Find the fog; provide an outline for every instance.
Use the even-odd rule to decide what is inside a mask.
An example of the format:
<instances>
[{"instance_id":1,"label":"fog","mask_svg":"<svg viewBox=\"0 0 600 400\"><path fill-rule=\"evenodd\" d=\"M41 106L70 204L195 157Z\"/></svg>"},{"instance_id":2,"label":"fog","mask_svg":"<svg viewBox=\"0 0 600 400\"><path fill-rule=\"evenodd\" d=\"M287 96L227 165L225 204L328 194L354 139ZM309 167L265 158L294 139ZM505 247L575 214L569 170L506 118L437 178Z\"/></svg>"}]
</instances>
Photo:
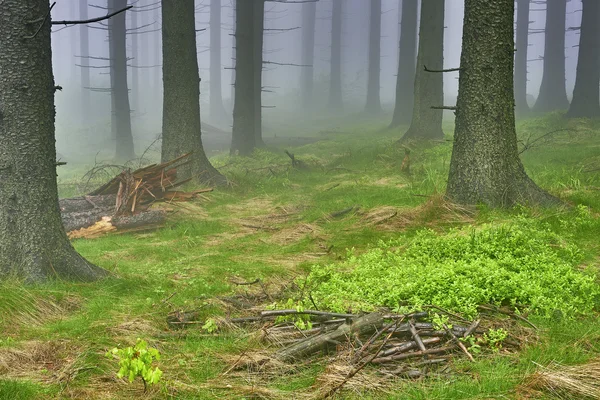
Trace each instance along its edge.
<instances>
[{"instance_id":1,"label":"fog","mask_svg":"<svg viewBox=\"0 0 600 400\"><path fill-rule=\"evenodd\" d=\"M111 135L111 106L107 32L105 22L83 25L54 26L52 40L55 82L64 89L56 94L57 121L56 132L58 152L65 158L92 161L95 156L108 159L114 151L114 140ZM133 132L137 154L149 146L161 132L162 99L160 9L156 0L138 0L127 13L128 76ZM264 138L278 134L278 121L297 113L300 94L301 55L302 21L302 4L267 2L265 8L263 102ZM369 11L369 2L365 0L345 0L342 32L343 92L346 113L359 112L364 106L367 80ZM381 102L386 113L393 111L398 57L399 23L401 0L382 0L381 65ZM314 75L315 110L326 105L328 93L332 0L318 0L316 13ZM196 15L198 60L201 79L201 119L226 131L231 131L231 122L211 121L208 114L210 49L209 8L210 0L196 0ZM530 7L530 29L528 55L528 95L537 96L542 76L542 59L544 51L545 4L533 1ZM222 0L221 48L222 92L225 109L231 116L234 55L233 31L234 25L234 12L232 0ZM459 67L464 1L446 0L444 58L445 69ZM566 83L569 97L574 85L579 36L578 30L570 28L579 26L581 19L581 0L571 0L567 5L566 62ZM79 2L62 0L52 10L52 20L80 20ZM80 41L82 28L89 31L90 88L83 88L81 81L82 70L85 60L81 58ZM458 73L444 74L444 93L447 105L453 105L457 94ZM230 139L225 135L219 136L204 134L203 139L210 152L226 149ZM89 18L106 14L101 2L88 5ZM91 110L82 110L82 91L91 91Z\"/></svg>"}]
</instances>

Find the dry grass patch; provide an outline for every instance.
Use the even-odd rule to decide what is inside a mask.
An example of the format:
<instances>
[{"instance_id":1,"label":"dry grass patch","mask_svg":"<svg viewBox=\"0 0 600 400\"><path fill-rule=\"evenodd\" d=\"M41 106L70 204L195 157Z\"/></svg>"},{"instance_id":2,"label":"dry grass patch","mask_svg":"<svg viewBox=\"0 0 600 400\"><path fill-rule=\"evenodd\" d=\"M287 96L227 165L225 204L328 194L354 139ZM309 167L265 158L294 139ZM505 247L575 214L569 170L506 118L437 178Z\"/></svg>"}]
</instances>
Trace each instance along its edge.
<instances>
[{"instance_id":1,"label":"dry grass patch","mask_svg":"<svg viewBox=\"0 0 600 400\"><path fill-rule=\"evenodd\" d=\"M566 366L555 363L547 367L540 366L540 370L532 375L522 389L525 391L541 391L549 393L561 399L600 399L600 358L586 364L573 366Z\"/></svg>"},{"instance_id":2,"label":"dry grass patch","mask_svg":"<svg viewBox=\"0 0 600 400\"><path fill-rule=\"evenodd\" d=\"M320 227L314 224L303 223L291 227L285 228L273 234L267 241L269 243L284 245L289 245L297 243L307 237L314 239L322 239Z\"/></svg>"}]
</instances>

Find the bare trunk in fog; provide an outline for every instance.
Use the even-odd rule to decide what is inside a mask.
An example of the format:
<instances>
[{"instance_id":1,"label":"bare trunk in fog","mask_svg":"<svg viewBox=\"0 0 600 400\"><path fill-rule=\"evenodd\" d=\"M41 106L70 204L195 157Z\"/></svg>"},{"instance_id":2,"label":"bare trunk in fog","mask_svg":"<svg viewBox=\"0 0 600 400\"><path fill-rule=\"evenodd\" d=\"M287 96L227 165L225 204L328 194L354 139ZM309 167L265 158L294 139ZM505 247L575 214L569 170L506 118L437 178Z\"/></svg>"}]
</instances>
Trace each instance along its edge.
<instances>
[{"instance_id":1,"label":"bare trunk in fog","mask_svg":"<svg viewBox=\"0 0 600 400\"><path fill-rule=\"evenodd\" d=\"M517 22L516 45L515 60L514 83L515 110L517 114L523 114L529 112L529 107L527 103L527 63L528 47L529 25L529 12L530 0L517 0Z\"/></svg>"},{"instance_id":2,"label":"bare trunk in fog","mask_svg":"<svg viewBox=\"0 0 600 400\"><path fill-rule=\"evenodd\" d=\"M341 56L342 44L342 26L343 0L333 0L332 15L331 48L330 71L329 109L338 111L342 109L343 105L342 94L342 72L341 68L342 64Z\"/></svg>"},{"instance_id":3,"label":"bare trunk in fog","mask_svg":"<svg viewBox=\"0 0 600 400\"><path fill-rule=\"evenodd\" d=\"M264 27L264 12L265 0L253 0L254 5L253 14L253 46L254 50L253 57L253 61L255 65L253 69L254 75L254 105L255 115L254 120L255 126L254 130L255 136L255 145L260 147L264 146L262 134L262 81L263 59Z\"/></svg>"},{"instance_id":4,"label":"bare trunk in fog","mask_svg":"<svg viewBox=\"0 0 600 400\"><path fill-rule=\"evenodd\" d=\"M235 50L236 42L235 38L236 22L236 5L237 1L233 0L231 1L232 15L232 32L231 37L232 37L231 60L231 74L230 81L231 79L230 96L230 101L231 107L233 107L235 95L235 67L236 63L235 60L236 48Z\"/></svg>"},{"instance_id":5,"label":"bare trunk in fog","mask_svg":"<svg viewBox=\"0 0 600 400\"><path fill-rule=\"evenodd\" d=\"M139 49L137 29L138 27L138 14L135 9L128 13L130 15L131 27L128 29L131 29L131 64L135 66L140 65L139 58ZM131 77L132 81L131 96L131 101L133 109L137 110L139 106L139 68L131 67Z\"/></svg>"},{"instance_id":6,"label":"bare trunk in fog","mask_svg":"<svg viewBox=\"0 0 600 400\"><path fill-rule=\"evenodd\" d=\"M227 121L227 114L224 109L222 95L222 78L221 47L221 0L210 0L210 20L209 24L210 36L210 98L209 102L210 106L210 116L211 120L220 123Z\"/></svg>"},{"instance_id":7,"label":"bare trunk in fog","mask_svg":"<svg viewBox=\"0 0 600 400\"><path fill-rule=\"evenodd\" d=\"M301 68L301 77L300 81L301 99L304 110L311 110L313 103L314 67L313 69L314 59L315 33L316 17L316 2L310 2L302 4L302 34L301 63L304 65L310 65L310 67L306 66Z\"/></svg>"},{"instance_id":8,"label":"bare trunk in fog","mask_svg":"<svg viewBox=\"0 0 600 400\"><path fill-rule=\"evenodd\" d=\"M177 0L162 0L163 86L163 127L161 161L166 162L176 158L186 153L192 152L190 164L178 168L178 179L192 178L198 181L209 184L225 184L226 180L209 162L202 146L199 99L200 93L200 80L197 61L194 2Z\"/></svg>"},{"instance_id":9,"label":"bare trunk in fog","mask_svg":"<svg viewBox=\"0 0 600 400\"><path fill-rule=\"evenodd\" d=\"M571 104L567 116L570 117L577 117L594 118L600 116L600 95L599 91L600 79L600 4L598 0L583 0L583 10L581 26L576 80Z\"/></svg>"},{"instance_id":10,"label":"bare trunk in fog","mask_svg":"<svg viewBox=\"0 0 600 400\"><path fill-rule=\"evenodd\" d=\"M91 107L90 79L89 56L89 33L87 25L81 24L79 27L80 42L81 70L81 116L83 121L89 122ZM87 0L79 0L79 17L82 21L88 19L88 9Z\"/></svg>"},{"instance_id":11,"label":"bare trunk in fog","mask_svg":"<svg viewBox=\"0 0 600 400\"><path fill-rule=\"evenodd\" d=\"M135 157L133 139L131 125L131 115L127 77L126 22L126 13L121 13L108 20L109 37L110 59L111 95L112 101L113 131L116 141L116 153L115 157L118 162L122 162L130 160ZM108 7L110 13L127 6L127 0L108 0Z\"/></svg>"},{"instance_id":12,"label":"bare trunk in fog","mask_svg":"<svg viewBox=\"0 0 600 400\"><path fill-rule=\"evenodd\" d=\"M54 82L52 70L51 35L50 24L27 24L23 21L36 21L49 15L49 2L42 0L31 1L15 0L4 0L0 10L0 108L0 278L17 277L32 282L42 282L55 279L67 279L91 281L106 275L105 271L91 264L76 252L70 243L63 228L58 203L56 172Z\"/></svg>"},{"instance_id":13,"label":"bare trunk in fog","mask_svg":"<svg viewBox=\"0 0 600 400\"><path fill-rule=\"evenodd\" d=\"M569 103L566 92L565 73L565 37L566 15L566 4L567 0L546 0L546 9L545 46L543 60L543 75L538 97L534 106L533 110L537 112L547 112L557 110L563 110L569 108Z\"/></svg>"},{"instance_id":14,"label":"bare trunk in fog","mask_svg":"<svg viewBox=\"0 0 600 400\"><path fill-rule=\"evenodd\" d=\"M414 87L414 104L411 124L409 129L401 139L423 139L430 140L443 139L442 122L443 114L442 110L431 108L443 106L443 74L438 72L429 72L424 69L435 70L443 70L444 11L444 0L428 0L422 2L421 7L418 54Z\"/></svg>"},{"instance_id":15,"label":"bare trunk in fog","mask_svg":"<svg viewBox=\"0 0 600 400\"><path fill-rule=\"evenodd\" d=\"M557 200L539 188L527 175L519 158L515 126L513 85L514 49L514 0L496 0L492 3L478 0L466 0L463 33L455 134L447 190L447 195L451 200L460 204L484 204L495 207L510 206L519 203L554 204Z\"/></svg>"},{"instance_id":16,"label":"bare trunk in fog","mask_svg":"<svg viewBox=\"0 0 600 400\"><path fill-rule=\"evenodd\" d=\"M153 38L154 42L154 49L153 53L154 53L153 65L156 66L152 69L154 73L152 78L151 87L154 88L154 95L158 96L162 95L161 91L163 86L161 81L162 77L162 58L161 60L162 52L162 36L161 32L162 26L161 15L161 11L160 7L156 7L156 10L154 11L155 29L157 29L157 32L152 33Z\"/></svg>"},{"instance_id":17,"label":"bare trunk in fog","mask_svg":"<svg viewBox=\"0 0 600 400\"><path fill-rule=\"evenodd\" d=\"M390 128L394 128L400 125L409 123L411 119L412 115L414 96L415 68L416 56L417 30L418 8L418 0L402 0L401 30L400 34L398 72L397 76L395 106L393 117Z\"/></svg>"},{"instance_id":18,"label":"bare trunk in fog","mask_svg":"<svg viewBox=\"0 0 600 400\"><path fill-rule=\"evenodd\" d=\"M231 154L248 155L253 151L256 145L256 112L254 103L256 99L255 91L256 87L255 83L256 75L255 71L256 65L254 58L256 50L254 44L255 33L254 24L254 3L246 0L236 0L235 55L235 88L232 137Z\"/></svg>"},{"instance_id":19,"label":"bare trunk in fog","mask_svg":"<svg viewBox=\"0 0 600 400\"><path fill-rule=\"evenodd\" d=\"M366 113L376 114L382 112L380 100L380 84L381 62L381 0L370 0L370 17L369 40L369 51L367 97L365 109Z\"/></svg>"}]
</instances>

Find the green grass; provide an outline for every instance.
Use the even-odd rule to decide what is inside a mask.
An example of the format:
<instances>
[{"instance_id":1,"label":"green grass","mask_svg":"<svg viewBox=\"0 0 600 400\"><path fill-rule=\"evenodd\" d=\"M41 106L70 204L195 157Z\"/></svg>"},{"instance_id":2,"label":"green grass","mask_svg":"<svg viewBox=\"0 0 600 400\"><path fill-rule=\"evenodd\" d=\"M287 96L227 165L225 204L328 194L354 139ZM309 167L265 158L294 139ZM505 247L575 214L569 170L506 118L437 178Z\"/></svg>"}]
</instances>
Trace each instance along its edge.
<instances>
[{"instance_id":1,"label":"green grass","mask_svg":"<svg viewBox=\"0 0 600 400\"><path fill-rule=\"evenodd\" d=\"M285 281L306 275L316 264L340 266L351 247L359 256L376 247L380 241L398 241L402 247L414 239L425 225L442 237L453 229L468 230L474 227L509 225L525 215L576 246L580 252L578 266L599 268L600 251L598 223L576 223L578 208L493 210L478 206L474 216L456 216L444 208L439 196L444 193L452 146L452 124L445 124L446 142L425 145L411 144L411 174L399 172L406 150L394 143L403 131L382 130L385 122L355 116L345 121L321 121L318 129L304 126L277 131L278 138L307 134L323 140L306 145L286 148L310 166L310 171L290 169L290 161L280 148L259 149L248 159L219 155L212 160L235 183L231 188L208 193L210 200L176 209L164 228L151 232L109 235L93 240L74 240L74 245L81 254L113 274L109 279L90 284L59 282L27 288L16 282L0 283L0 373L7 377L0 381L0 399L75 398L127 398L143 396L141 382L130 385L116 381L117 363L104 357L105 351L116 346L131 346L138 336L160 350L166 390L155 389L146 397L187 399L244 396L232 390L207 390L203 385L225 381L220 375L241 352L256 345L244 332L234 331L211 335L195 327L180 332L169 329L165 318L172 309L198 309L202 318L223 314L223 309L211 299L238 291L230 279ZM483 356L474 364L458 363L452 378L419 382L399 382L391 395L365 394L366 398L425 399L518 398L517 388L536 367L534 363L545 365L552 361L570 364L584 363L600 351L600 325L595 313L563 320L531 317L541 328L539 341L525 348L521 353ZM593 215L600 210L599 122L565 120L559 113L519 122L518 133L524 143L561 128L521 155L528 173L543 187L570 203L588 205ZM269 388L290 394L311 392L325 365L302 366L295 375L275 377L265 383ZM19 376L11 376L11 368L4 370L2 360L7 351L27 351L33 342L50 343L61 351L48 352L45 359L23 358ZM77 184L90 166L68 165L59 168L59 189L62 196L78 195ZM407 222L385 228L366 224L364 213L391 206L400 210ZM361 211L330 219L328 214L357 205ZM320 134L329 124L344 133ZM300 224L308 224L313 230L298 231ZM342 392L341 398L358 398L350 392ZM246 381L231 379L226 382L248 385ZM243 224L278 229L254 229Z\"/></svg>"}]
</instances>

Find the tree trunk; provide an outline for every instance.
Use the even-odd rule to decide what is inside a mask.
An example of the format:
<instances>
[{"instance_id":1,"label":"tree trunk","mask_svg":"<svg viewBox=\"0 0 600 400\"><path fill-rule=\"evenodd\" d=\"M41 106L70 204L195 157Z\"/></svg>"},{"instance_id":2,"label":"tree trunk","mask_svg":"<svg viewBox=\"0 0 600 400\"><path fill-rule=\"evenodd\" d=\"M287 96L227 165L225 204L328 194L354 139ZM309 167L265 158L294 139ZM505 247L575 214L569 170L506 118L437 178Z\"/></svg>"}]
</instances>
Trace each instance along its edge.
<instances>
[{"instance_id":1,"label":"tree trunk","mask_svg":"<svg viewBox=\"0 0 600 400\"><path fill-rule=\"evenodd\" d=\"M140 52L139 51L138 36L137 32L138 28L138 14L137 10L133 10L129 12L131 25L130 29L132 30L130 37L131 39L131 63L135 66L130 68L131 72L132 87L131 92L131 101L134 110L137 110L139 106L139 68L135 67L140 65L139 56Z\"/></svg>"},{"instance_id":2,"label":"tree trunk","mask_svg":"<svg viewBox=\"0 0 600 400\"><path fill-rule=\"evenodd\" d=\"M255 114L254 119L255 126L254 130L255 136L255 146L265 147L262 136L262 82L263 60L264 26L264 14L265 0L251 0L254 5L253 12L253 45L254 51L253 55L254 69L254 83L255 87L254 92L254 110Z\"/></svg>"},{"instance_id":3,"label":"tree trunk","mask_svg":"<svg viewBox=\"0 0 600 400\"><path fill-rule=\"evenodd\" d=\"M221 0L210 0L210 19L209 23L210 35L210 98L209 102L210 106L210 116L212 122L221 123L227 121L227 114L223 105L222 92L221 35Z\"/></svg>"},{"instance_id":4,"label":"tree trunk","mask_svg":"<svg viewBox=\"0 0 600 400\"><path fill-rule=\"evenodd\" d=\"M80 45L81 80L81 119L87 123L89 122L91 107L90 79L89 58L89 32L86 24L79 25ZM79 18L84 20L88 19L88 7L87 0L79 0Z\"/></svg>"},{"instance_id":5,"label":"tree trunk","mask_svg":"<svg viewBox=\"0 0 600 400\"><path fill-rule=\"evenodd\" d=\"M413 108L415 75L416 45L417 39L418 0L402 0L401 30L400 34L398 72L396 86L396 93L395 106L393 118L389 128L394 128L400 125L410 123Z\"/></svg>"},{"instance_id":6,"label":"tree trunk","mask_svg":"<svg viewBox=\"0 0 600 400\"><path fill-rule=\"evenodd\" d=\"M108 20L110 56L110 64L112 109L114 133L116 141L116 155L115 157L118 162L124 162L135 158L132 130L131 127L131 115L127 77L126 20L126 13L121 13ZM127 6L127 0L108 0L110 13Z\"/></svg>"},{"instance_id":7,"label":"tree trunk","mask_svg":"<svg viewBox=\"0 0 600 400\"><path fill-rule=\"evenodd\" d=\"M431 70L443 70L444 11L444 0L428 0L421 3L418 56L414 86L414 101L411 125L401 140L414 139L421 139L432 140L443 139L442 123L443 111L434 107L443 105L443 74L436 72L425 72L425 67Z\"/></svg>"},{"instance_id":8,"label":"tree trunk","mask_svg":"<svg viewBox=\"0 0 600 400\"><path fill-rule=\"evenodd\" d=\"M0 106L0 277L15 276L33 282L41 282L56 278L91 281L106 275L105 271L91 264L75 251L68 240L62 225L58 202L54 121L54 83L51 58L50 24L47 20L40 25L40 20L49 15L49 2L45 0L5 0L0 8Z\"/></svg>"},{"instance_id":9,"label":"tree trunk","mask_svg":"<svg viewBox=\"0 0 600 400\"><path fill-rule=\"evenodd\" d=\"M525 114L529 111L529 107L527 103L527 63L528 47L529 25L529 12L530 0L517 0L517 24L515 61L514 82L515 90L514 94L515 100L515 110L517 114Z\"/></svg>"},{"instance_id":10,"label":"tree trunk","mask_svg":"<svg viewBox=\"0 0 600 400\"><path fill-rule=\"evenodd\" d=\"M300 85L302 106L305 111L311 110L313 106L314 62L315 31L316 19L316 2L310 2L302 4L302 35L301 64L307 65L301 69L301 74Z\"/></svg>"},{"instance_id":11,"label":"tree trunk","mask_svg":"<svg viewBox=\"0 0 600 400\"><path fill-rule=\"evenodd\" d=\"M518 155L517 142L515 127L513 85L514 45L514 0L497 0L491 1L465 0L465 8L461 62L454 142L447 189L447 195L452 201L462 204L472 204L483 203L493 207L502 206L511 206L518 203L554 204L557 200L539 188L526 174Z\"/></svg>"},{"instance_id":12,"label":"tree trunk","mask_svg":"<svg viewBox=\"0 0 600 400\"><path fill-rule=\"evenodd\" d=\"M575 117L594 118L600 116L600 94L599 90L600 80L600 4L598 0L583 0L583 9L580 36L580 40L576 78L571 105L566 117Z\"/></svg>"},{"instance_id":13,"label":"tree trunk","mask_svg":"<svg viewBox=\"0 0 600 400\"><path fill-rule=\"evenodd\" d=\"M371 114L379 114L382 110L380 100L380 83L381 61L381 0L370 0L370 17L369 40L368 80L367 87L367 97L365 111Z\"/></svg>"},{"instance_id":14,"label":"tree trunk","mask_svg":"<svg viewBox=\"0 0 600 400\"><path fill-rule=\"evenodd\" d=\"M152 79L152 87L154 91L153 95L159 98L161 97L161 90L163 86L161 82L163 74L161 62L162 50L163 47L161 42L162 40L162 36L161 29L162 31L161 11L160 7L156 7L154 11L154 18L157 32L152 34L154 41L154 58L153 63L154 67L153 69L154 75Z\"/></svg>"},{"instance_id":15,"label":"tree trunk","mask_svg":"<svg viewBox=\"0 0 600 400\"><path fill-rule=\"evenodd\" d=\"M337 111L341 110L343 106L342 93L342 72L341 68L342 64L341 54L342 44L342 26L343 0L333 0L332 15L332 26L330 70L329 110Z\"/></svg>"},{"instance_id":16,"label":"tree trunk","mask_svg":"<svg viewBox=\"0 0 600 400\"><path fill-rule=\"evenodd\" d=\"M548 112L556 110L563 110L569 108L569 103L566 92L565 73L565 37L566 15L566 0L546 0L546 8L545 47L543 61L543 75L538 97L534 106L533 110L537 112Z\"/></svg>"},{"instance_id":17,"label":"tree trunk","mask_svg":"<svg viewBox=\"0 0 600 400\"><path fill-rule=\"evenodd\" d=\"M235 68L236 79L235 84L235 93L233 119L231 154L248 155L253 151L256 145L255 122L256 113L254 104L256 100L255 92L256 88L255 81L256 77L254 55L256 50L253 42L255 37L254 24L254 5L252 1L242 0L236 0L236 22L235 39L236 43Z\"/></svg>"},{"instance_id":18,"label":"tree trunk","mask_svg":"<svg viewBox=\"0 0 600 400\"><path fill-rule=\"evenodd\" d=\"M170 0L162 0L163 86L163 117L161 161L167 162L187 153L192 152L190 163L178 168L178 179L193 178L198 181L213 184L223 184L227 181L209 162L202 146L199 98L200 94L199 87L200 83L196 47L196 42L194 2L190 1Z\"/></svg>"}]
</instances>

